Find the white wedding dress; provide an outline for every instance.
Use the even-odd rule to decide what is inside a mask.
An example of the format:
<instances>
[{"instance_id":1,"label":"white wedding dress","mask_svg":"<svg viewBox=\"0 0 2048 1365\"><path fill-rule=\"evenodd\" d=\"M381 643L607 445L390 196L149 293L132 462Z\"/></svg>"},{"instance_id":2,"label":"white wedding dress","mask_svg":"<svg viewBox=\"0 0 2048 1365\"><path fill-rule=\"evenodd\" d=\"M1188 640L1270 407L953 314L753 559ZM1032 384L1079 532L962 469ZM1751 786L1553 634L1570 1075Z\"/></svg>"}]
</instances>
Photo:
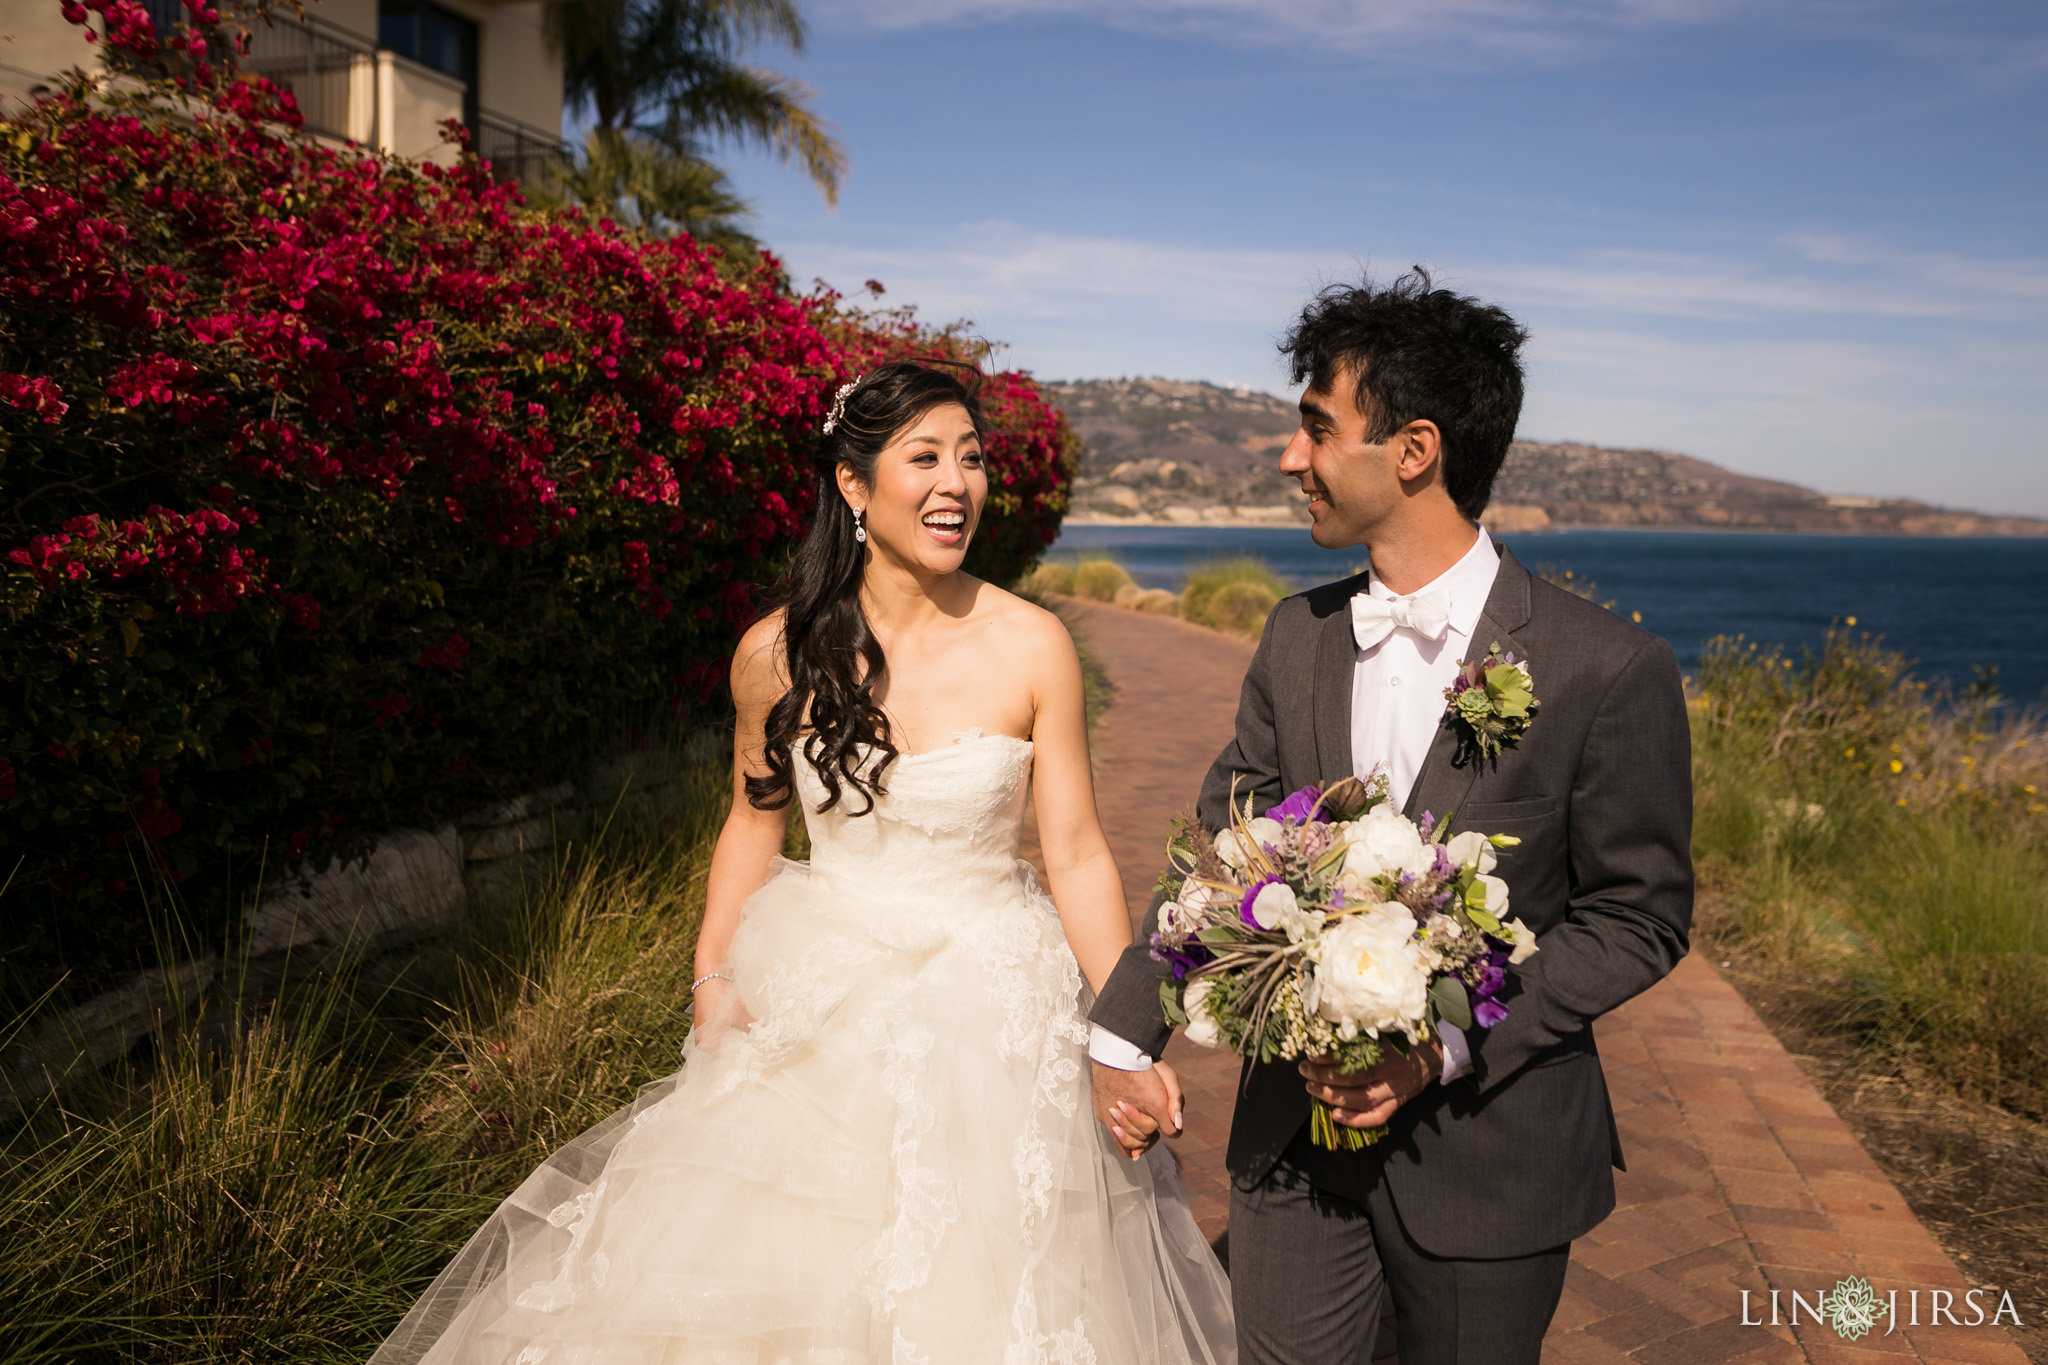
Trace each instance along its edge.
<instances>
[{"instance_id":1,"label":"white wedding dress","mask_svg":"<svg viewBox=\"0 0 2048 1365\"><path fill-rule=\"evenodd\" d=\"M1193 1221L1173 1159L1161 1148L1136 1163L1121 1159L1090 1113L1081 979L1051 904L1016 854L1033 753L1029 742L968 731L950 747L898 759L871 814L815 811L824 791L813 772L797 764L813 855L809 864L782 861L745 906L728 965L752 1026L684 1046L684 1068L549 1158L459 1253L372 1361L469 1365L1224 1365L1235 1360L1228 1283Z\"/></svg>"}]
</instances>

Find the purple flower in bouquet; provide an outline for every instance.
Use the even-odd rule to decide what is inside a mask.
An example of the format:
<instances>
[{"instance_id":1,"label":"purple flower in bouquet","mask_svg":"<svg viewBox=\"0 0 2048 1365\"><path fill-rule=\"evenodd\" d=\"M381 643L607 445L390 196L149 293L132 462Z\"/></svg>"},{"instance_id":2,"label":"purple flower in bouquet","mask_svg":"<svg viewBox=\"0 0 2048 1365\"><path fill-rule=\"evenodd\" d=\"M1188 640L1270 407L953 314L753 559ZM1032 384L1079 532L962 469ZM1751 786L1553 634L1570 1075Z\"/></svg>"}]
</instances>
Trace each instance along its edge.
<instances>
[{"instance_id":1,"label":"purple flower in bouquet","mask_svg":"<svg viewBox=\"0 0 2048 1365\"><path fill-rule=\"evenodd\" d=\"M1273 884L1284 884L1284 878L1278 875L1269 875L1252 883L1243 894L1240 905L1240 918L1244 925L1254 930L1262 928L1254 913L1254 905L1261 891Z\"/></svg>"},{"instance_id":2,"label":"purple flower in bouquet","mask_svg":"<svg viewBox=\"0 0 2048 1365\"><path fill-rule=\"evenodd\" d=\"M1506 968L1509 956L1508 952L1496 946L1490 948L1478 982L1471 988L1473 1020L1481 1028L1491 1028L1507 1017L1508 1009L1498 1001L1497 996L1506 984Z\"/></svg>"},{"instance_id":3,"label":"purple flower in bouquet","mask_svg":"<svg viewBox=\"0 0 2048 1365\"><path fill-rule=\"evenodd\" d=\"M1163 943L1160 936L1156 934L1152 936L1151 958L1169 965L1173 978L1178 981L1214 960L1214 953L1200 942L1190 941L1177 947Z\"/></svg>"},{"instance_id":4,"label":"purple flower in bouquet","mask_svg":"<svg viewBox=\"0 0 2048 1365\"><path fill-rule=\"evenodd\" d=\"M1312 785L1294 792L1269 809L1266 814L1270 819L1306 823L1318 814L1318 806L1323 796L1322 788Z\"/></svg>"}]
</instances>

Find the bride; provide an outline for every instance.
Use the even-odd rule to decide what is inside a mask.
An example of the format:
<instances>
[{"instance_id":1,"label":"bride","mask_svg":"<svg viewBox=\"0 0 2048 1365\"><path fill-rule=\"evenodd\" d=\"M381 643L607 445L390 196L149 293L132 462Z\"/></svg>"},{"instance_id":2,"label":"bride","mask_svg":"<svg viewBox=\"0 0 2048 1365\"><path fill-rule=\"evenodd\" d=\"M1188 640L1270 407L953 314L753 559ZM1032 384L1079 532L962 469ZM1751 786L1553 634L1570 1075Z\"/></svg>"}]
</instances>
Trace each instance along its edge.
<instances>
[{"instance_id":1,"label":"bride","mask_svg":"<svg viewBox=\"0 0 2048 1365\"><path fill-rule=\"evenodd\" d=\"M733 661L735 799L712 858L684 1068L551 1157L491 1216L372 1359L513 1365L965 1365L1217 1365L1234 1360L1227 1282L1195 1226L1171 1158L1160 1150L1126 1161L1090 1115L1083 1006L1131 937L1121 883L1094 811L1078 658L1057 618L961 571L988 492L974 388L945 367L900 361L842 388L826 431L816 522L783 584L783 607L747 632ZM1051 899L1016 855L1027 794L1035 799ZM800 804L813 848L808 864L780 859L789 808ZM1150 1121L1136 1115L1132 1147L1149 1140Z\"/></svg>"}]
</instances>

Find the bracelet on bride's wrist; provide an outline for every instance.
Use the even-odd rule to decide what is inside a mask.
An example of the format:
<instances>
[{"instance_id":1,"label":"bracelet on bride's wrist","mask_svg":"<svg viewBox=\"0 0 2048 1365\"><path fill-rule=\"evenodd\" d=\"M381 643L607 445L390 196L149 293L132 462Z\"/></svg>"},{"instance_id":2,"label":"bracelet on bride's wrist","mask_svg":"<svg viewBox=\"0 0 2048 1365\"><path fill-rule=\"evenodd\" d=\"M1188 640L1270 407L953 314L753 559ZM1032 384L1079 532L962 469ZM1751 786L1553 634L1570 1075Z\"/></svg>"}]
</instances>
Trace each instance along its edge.
<instances>
[{"instance_id":1,"label":"bracelet on bride's wrist","mask_svg":"<svg viewBox=\"0 0 2048 1365\"><path fill-rule=\"evenodd\" d=\"M723 980L733 984L733 978L729 975L722 972L713 972L700 977L692 983L690 990L693 995L702 985L712 980Z\"/></svg>"}]
</instances>

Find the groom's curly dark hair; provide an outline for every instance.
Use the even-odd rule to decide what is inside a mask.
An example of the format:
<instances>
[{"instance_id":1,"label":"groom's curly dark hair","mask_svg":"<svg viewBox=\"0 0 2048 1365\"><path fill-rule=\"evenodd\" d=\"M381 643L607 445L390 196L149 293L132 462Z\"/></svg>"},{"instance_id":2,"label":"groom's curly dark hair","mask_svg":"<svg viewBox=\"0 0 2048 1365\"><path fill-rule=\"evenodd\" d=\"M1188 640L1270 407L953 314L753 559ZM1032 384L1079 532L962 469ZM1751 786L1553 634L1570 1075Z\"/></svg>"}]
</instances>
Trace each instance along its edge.
<instances>
[{"instance_id":1,"label":"groom's curly dark hair","mask_svg":"<svg viewBox=\"0 0 2048 1365\"><path fill-rule=\"evenodd\" d=\"M1419 266L1382 287L1371 282L1326 287L1308 304L1280 344L1294 383L1327 390L1344 373L1353 379L1355 404L1369 421L1368 441L1384 441L1413 420L1434 421L1442 436L1442 480L1459 513L1476 522L1490 501L1492 487L1516 431L1524 388L1519 352L1529 333L1503 309L1435 286L1430 272Z\"/></svg>"}]
</instances>

